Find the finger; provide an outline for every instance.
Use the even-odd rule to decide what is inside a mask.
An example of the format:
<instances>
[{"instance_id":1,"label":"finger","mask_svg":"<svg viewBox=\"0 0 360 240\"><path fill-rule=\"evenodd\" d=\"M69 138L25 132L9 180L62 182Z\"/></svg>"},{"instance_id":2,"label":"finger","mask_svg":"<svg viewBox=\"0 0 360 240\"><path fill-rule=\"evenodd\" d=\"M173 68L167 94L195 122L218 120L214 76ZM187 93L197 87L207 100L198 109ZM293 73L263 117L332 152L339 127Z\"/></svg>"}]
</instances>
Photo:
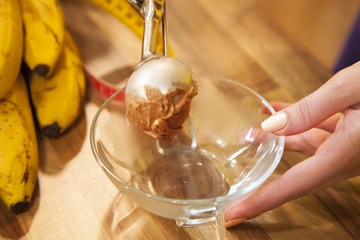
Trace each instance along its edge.
<instances>
[{"instance_id":1,"label":"finger","mask_svg":"<svg viewBox=\"0 0 360 240\"><path fill-rule=\"evenodd\" d=\"M311 155L315 154L317 149L330 135L330 133L326 131L319 129L315 128L300 134L285 137L285 144L284 146L285 150L296 151ZM242 131L238 135L238 143L242 145L254 144L257 145L267 142L273 139L273 137L271 134L260 129L250 129Z\"/></svg>"},{"instance_id":2,"label":"finger","mask_svg":"<svg viewBox=\"0 0 360 240\"><path fill-rule=\"evenodd\" d=\"M360 65L354 65L341 71L333 76L329 81L317 90L300 101L273 115L265 121L262 124L263 129L281 135L291 135L303 132L317 125L338 112L340 112L349 107L360 103L360 96L358 93L360 90Z\"/></svg>"},{"instance_id":3,"label":"finger","mask_svg":"<svg viewBox=\"0 0 360 240\"><path fill-rule=\"evenodd\" d=\"M330 135L330 133L326 131L320 129L314 128L303 133L295 135L285 137L285 147L284 145L285 150L296 151L311 155L315 154L317 149ZM250 129L242 131L238 135L238 143L242 145L254 144L257 145L270 141L274 137L270 133L266 132L261 129Z\"/></svg>"},{"instance_id":4,"label":"finger","mask_svg":"<svg viewBox=\"0 0 360 240\"><path fill-rule=\"evenodd\" d=\"M335 129L337 121L342 117L342 114L341 113L337 113L335 114L329 118L317 125L316 128L319 128L329 132L333 132ZM270 104L274 109L277 112L282 110L290 106L292 104L281 102L271 102ZM269 108L265 107L263 107L262 112L263 113L271 115L272 113L270 112Z\"/></svg>"},{"instance_id":5,"label":"finger","mask_svg":"<svg viewBox=\"0 0 360 240\"><path fill-rule=\"evenodd\" d=\"M326 131L331 133L335 131L336 126L338 122L343 116L343 114L341 113L337 113L335 114L321 123L315 127Z\"/></svg>"},{"instance_id":6,"label":"finger","mask_svg":"<svg viewBox=\"0 0 360 240\"><path fill-rule=\"evenodd\" d=\"M356 169L352 169L342 173L332 178L328 181L322 185L308 192L309 195L318 193L325 190L335 184L350 178L355 177L359 175L359 170L358 168Z\"/></svg>"},{"instance_id":7,"label":"finger","mask_svg":"<svg viewBox=\"0 0 360 240\"><path fill-rule=\"evenodd\" d=\"M237 219L241 219L246 220L256 217L262 213L278 207L286 202L301 196L301 193L308 191L304 187L300 179L303 179L303 177L308 175L309 162L313 159L311 158L298 164L289 170L283 175L279 178L261 189L251 196L239 204L226 211L224 214L225 221L230 223Z\"/></svg>"},{"instance_id":8,"label":"finger","mask_svg":"<svg viewBox=\"0 0 360 240\"><path fill-rule=\"evenodd\" d=\"M291 105L290 103L280 102L270 102L270 104L275 111L276 112L280 111ZM265 106L262 109L262 113L268 114L270 115L272 114L269 108Z\"/></svg>"},{"instance_id":9,"label":"finger","mask_svg":"<svg viewBox=\"0 0 360 240\"><path fill-rule=\"evenodd\" d=\"M295 135L285 137L285 145L284 147L286 150L295 151L301 152L310 155L314 155L317 150L325 141L330 135L330 133L321 129L315 128L313 128L303 133Z\"/></svg>"},{"instance_id":10,"label":"finger","mask_svg":"<svg viewBox=\"0 0 360 240\"><path fill-rule=\"evenodd\" d=\"M264 131L261 129L251 128L240 132L238 135L238 143L242 145L252 144L256 144L257 145L271 140L275 136L270 133Z\"/></svg>"},{"instance_id":11,"label":"finger","mask_svg":"<svg viewBox=\"0 0 360 240\"><path fill-rule=\"evenodd\" d=\"M326 184L321 181L319 184L317 177L319 173L318 171L311 171L311 169L317 169L308 164L314 160L311 158L293 167L278 179L272 182L258 191L253 195L246 199L244 201L228 210L224 214L224 218L226 222L226 227L230 227L234 226L234 223L238 224L244 221L255 217L265 212L278 207L287 202L305 195L308 193L312 192L311 189L315 189ZM306 176L314 179L306 180ZM319 185L314 185L315 182Z\"/></svg>"}]
</instances>

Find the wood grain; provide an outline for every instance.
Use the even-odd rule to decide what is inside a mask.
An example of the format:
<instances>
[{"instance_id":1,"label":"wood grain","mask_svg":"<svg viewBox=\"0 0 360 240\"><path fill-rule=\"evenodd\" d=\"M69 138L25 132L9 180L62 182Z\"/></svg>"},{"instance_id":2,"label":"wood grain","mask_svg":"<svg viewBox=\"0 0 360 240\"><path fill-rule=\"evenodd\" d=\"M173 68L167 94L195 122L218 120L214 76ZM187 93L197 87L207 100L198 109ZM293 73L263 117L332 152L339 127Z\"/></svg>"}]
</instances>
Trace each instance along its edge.
<instances>
[{"instance_id":1,"label":"wood grain","mask_svg":"<svg viewBox=\"0 0 360 240\"><path fill-rule=\"evenodd\" d=\"M319 0L315 1L309 0L295 0L291 1L281 0L275 0L271 1L263 0L258 0L265 13L269 16L269 20L275 21L279 27L301 44L326 66L332 70L339 57L350 31L354 27L354 23L359 12L360 4L360 0Z\"/></svg>"},{"instance_id":2,"label":"wood grain","mask_svg":"<svg viewBox=\"0 0 360 240\"><path fill-rule=\"evenodd\" d=\"M89 88L84 111L71 129L58 139L51 140L40 137L39 146L41 159L39 177L39 182L31 208L18 216L11 215L1 204L0 209L0 239L27 239L31 240L54 239L237 239L357 239L360 235L360 202L359 177L338 184L318 194L295 200L226 231L221 225L210 224L194 228L180 228L171 220L156 216L132 204L108 180L92 156L89 141L89 129L93 116L104 100ZM169 39L177 57L191 65L194 71L222 75L239 81L259 92L270 101L282 101L295 102L315 90L331 76L328 70L303 48L284 35L265 18L253 0L230 0L223 2L212 0L174 1L168 0ZM73 34L85 63L98 75L119 85L140 59L141 42L115 19L83 0L67 0L62 3L68 29ZM279 166L267 182L275 179L306 156L298 153L286 152Z\"/></svg>"}]
</instances>

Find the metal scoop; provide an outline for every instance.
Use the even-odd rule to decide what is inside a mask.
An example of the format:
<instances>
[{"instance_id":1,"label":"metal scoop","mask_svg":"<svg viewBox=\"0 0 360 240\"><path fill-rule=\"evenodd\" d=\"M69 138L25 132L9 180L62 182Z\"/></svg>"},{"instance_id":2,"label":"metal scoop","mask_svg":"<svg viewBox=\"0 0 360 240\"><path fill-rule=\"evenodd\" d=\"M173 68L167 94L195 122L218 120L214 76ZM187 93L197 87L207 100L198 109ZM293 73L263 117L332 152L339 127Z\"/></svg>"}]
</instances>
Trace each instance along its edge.
<instances>
[{"instance_id":1,"label":"metal scoop","mask_svg":"<svg viewBox=\"0 0 360 240\"><path fill-rule=\"evenodd\" d=\"M144 88L146 85L160 89L161 93L165 94L170 90L177 88L189 89L192 85L192 72L189 65L177 59L168 56L167 32L166 13L166 7L165 0L143 0L145 1L127 0L136 8L137 8L144 19L144 31L142 45L142 52L141 61L137 66L127 81L125 96L137 95L146 99L147 100ZM157 53L158 45L158 40L160 29L160 23L162 27L163 51L164 55L160 55Z\"/></svg>"},{"instance_id":2,"label":"metal scoop","mask_svg":"<svg viewBox=\"0 0 360 240\"><path fill-rule=\"evenodd\" d=\"M126 114L129 120L136 126L153 137L165 143L171 143L176 134L182 130L182 125L186 119L188 119L190 103L192 99L197 93L197 86L192 77L192 72L189 65L177 59L168 56L166 17L165 4L165 0L146 0L142 2L138 1L128 1L136 8L137 8L144 19L144 29L142 45L142 54L141 61L128 79L125 92ZM163 55L157 54L159 36L163 38ZM160 24L162 27L162 37L160 34ZM193 129L191 123L190 124L191 131Z\"/></svg>"}]
</instances>

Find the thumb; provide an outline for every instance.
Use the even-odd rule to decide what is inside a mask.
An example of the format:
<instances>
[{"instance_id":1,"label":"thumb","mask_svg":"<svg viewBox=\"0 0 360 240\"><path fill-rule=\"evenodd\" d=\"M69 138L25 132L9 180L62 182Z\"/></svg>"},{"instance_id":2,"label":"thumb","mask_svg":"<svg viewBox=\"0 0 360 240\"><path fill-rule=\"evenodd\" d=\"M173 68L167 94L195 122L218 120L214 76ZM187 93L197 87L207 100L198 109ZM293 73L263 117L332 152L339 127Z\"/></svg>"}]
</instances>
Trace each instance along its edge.
<instances>
[{"instance_id":1,"label":"thumb","mask_svg":"<svg viewBox=\"0 0 360 240\"><path fill-rule=\"evenodd\" d=\"M286 108L271 116L261 124L264 131L273 132L278 135L291 135L303 132L314 127L333 115L347 108L360 103L360 95L358 94L360 87L360 64L354 64L354 65L343 70L334 75L327 83L311 94L302 99L298 102Z\"/></svg>"}]
</instances>

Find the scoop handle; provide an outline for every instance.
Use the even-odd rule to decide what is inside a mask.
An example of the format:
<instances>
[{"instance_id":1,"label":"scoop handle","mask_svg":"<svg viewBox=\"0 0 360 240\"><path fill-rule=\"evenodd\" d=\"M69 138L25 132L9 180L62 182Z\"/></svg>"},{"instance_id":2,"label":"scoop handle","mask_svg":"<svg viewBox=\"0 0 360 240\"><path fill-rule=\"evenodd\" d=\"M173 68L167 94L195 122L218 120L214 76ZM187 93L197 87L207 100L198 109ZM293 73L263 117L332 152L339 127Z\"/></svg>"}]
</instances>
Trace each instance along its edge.
<instances>
[{"instance_id":1,"label":"scoop handle","mask_svg":"<svg viewBox=\"0 0 360 240\"><path fill-rule=\"evenodd\" d=\"M152 56L157 55L157 47L158 43L159 29L161 21L163 21L164 26L166 25L163 16L165 4L165 0L145 0L142 8L140 12L144 18L144 31L142 45L142 60L145 60ZM166 46L165 43L164 41L164 46ZM165 41L165 36L164 39Z\"/></svg>"}]
</instances>

